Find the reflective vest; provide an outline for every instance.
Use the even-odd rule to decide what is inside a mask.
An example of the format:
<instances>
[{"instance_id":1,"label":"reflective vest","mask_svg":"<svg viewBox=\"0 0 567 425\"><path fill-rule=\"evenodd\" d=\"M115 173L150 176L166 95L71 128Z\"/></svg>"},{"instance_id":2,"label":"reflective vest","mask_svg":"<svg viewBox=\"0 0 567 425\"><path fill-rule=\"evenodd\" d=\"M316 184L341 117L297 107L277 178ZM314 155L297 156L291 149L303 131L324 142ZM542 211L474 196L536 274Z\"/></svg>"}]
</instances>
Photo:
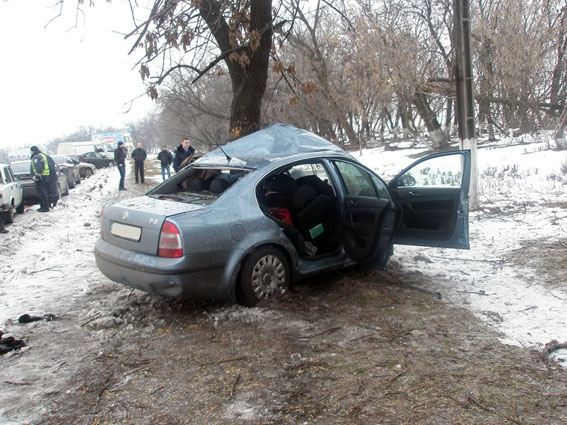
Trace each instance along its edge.
<instances>
[{"instance_id":1,"label":"reflective vest","mask_svg":"<svg viewBox=\"0 0 567 425\"><path fill-rule=\"evenodd\" d=\"M44 162L44 167L42 173L41 171L41 175L45 176L50 175L49 167L46 155L42 153L40 153L35 156L41 156ZM33 174L34 174L38 173L37 172L33 158L31 162Z\"/></svg>"}]
</instances>

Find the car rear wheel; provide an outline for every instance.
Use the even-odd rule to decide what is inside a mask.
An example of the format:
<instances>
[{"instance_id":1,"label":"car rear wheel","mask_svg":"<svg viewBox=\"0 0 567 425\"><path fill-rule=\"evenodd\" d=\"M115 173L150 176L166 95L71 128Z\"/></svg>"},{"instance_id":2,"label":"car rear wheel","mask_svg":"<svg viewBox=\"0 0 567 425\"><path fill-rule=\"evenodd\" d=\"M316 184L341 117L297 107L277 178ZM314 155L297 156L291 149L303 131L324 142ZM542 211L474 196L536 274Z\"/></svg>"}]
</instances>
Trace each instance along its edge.
<instances>
[{"instance_id":1,"label":"car rear wheel","mask_svg":"<svg viewBox=\"0 0 567 425\"><path fill-rule=\"evenodd\" d=\"M14 208L13 204L10 204L10 209L2 213L2 216L5 223L10 224L14 222L15 209Z\"/></svg>"},{"instance_id":2,"label":"car rear wheel","mask_svg":"<svg viewBox=\"0 0 567 425\"><path fill-rule=\"evenodd\" d=\"M75 180L75 185L77 185L81 183L81 179L80 174L77 174L77 178Z\"/></svg>"},{"instance_id":3,"label":"car rear wheel","mask_svg":"<svg viewBox=\"0 0 567 425\"><path fill-rule=\"evenodd\" d=\"M68 183L68 187L72 189L73 188L75 187L75 182L72 174L70 175L68 175L68 180L67 178Z\"/></svg>"},{"instance_id":4,"label":"car rear wheel","mask_svg":"<svg viewBox=\"0 0 567 425\"><path fill-rule=\"evenodd\" d=\"M282 294L287 290L290 280L290 268L287 260L280 250L270 247L264 247L259 249L249 256L244 262L238 281L236 291L236 297L239 304L246 306L255 306L260 300L273 298Z\"/></svg>"},{"instance_id":5,"label":"car rear wheel","mask_svg":"<svg viewBox=\"0 0 567 425\"><path fill-rule=\"evenodd\" d=\"M21 203L16 209L16 212L19 214L23 214L25 210L25 207L23 199Z\"/></svg>"},{"instance_id":6,"label":"car rear wheel","mask_svg":"<svg viewBox=\"0 0 567 425\"><path fill-rule=\"evenodd\" d=\"M91 177L93 174L93 172L91 168L85 168L84 173L84 177L87 178Z\"/></svg>"}]
</instances>

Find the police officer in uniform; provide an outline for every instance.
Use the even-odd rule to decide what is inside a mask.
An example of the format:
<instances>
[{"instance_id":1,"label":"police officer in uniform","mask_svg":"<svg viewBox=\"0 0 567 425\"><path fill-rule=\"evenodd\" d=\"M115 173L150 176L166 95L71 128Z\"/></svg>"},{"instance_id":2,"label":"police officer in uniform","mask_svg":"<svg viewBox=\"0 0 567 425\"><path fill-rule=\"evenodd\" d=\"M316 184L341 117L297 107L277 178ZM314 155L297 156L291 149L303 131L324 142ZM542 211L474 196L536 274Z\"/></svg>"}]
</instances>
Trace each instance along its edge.
<instances>
[{"instance_id":1,"label":"police officer in uniform","mask_svg":"<svg viewBox=\"0 0 567 425\"><path fill-rule=\"evenodd\" d=\"M33 146L30 148L31 154L31 158L30 171L34 179L37 194L40 200L40 208L36 211L43 212L49 212L50 208L50 202L48 196L48 190L51 177L50 176L50 169L47 157L44 153L41 152L37 146Z\"/></svg>"}]
</instances>

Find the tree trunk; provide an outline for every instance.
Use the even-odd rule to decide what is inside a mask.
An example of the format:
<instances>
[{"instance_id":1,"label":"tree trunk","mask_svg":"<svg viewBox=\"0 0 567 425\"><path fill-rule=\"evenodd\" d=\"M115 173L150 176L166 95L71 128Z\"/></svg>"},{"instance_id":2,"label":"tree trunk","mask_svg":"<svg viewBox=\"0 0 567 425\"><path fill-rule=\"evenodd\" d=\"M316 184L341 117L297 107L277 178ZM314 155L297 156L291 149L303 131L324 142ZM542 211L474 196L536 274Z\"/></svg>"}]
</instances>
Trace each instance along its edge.
<instances>
[{"instance_id":1,"label":"tree trunk","mask_svg":"<svg viewBox=\"0 0 567 425\"><path fill-rule=\"evenodd\" d=\"M413 101L416 107L418 112L423 120L429 133L432 142L431 149L435 151L439 151L448 148L449 144L445 135L442 131L441 127L434 113L431 109L427 101L426 95L420 91L416 91L413 97Z\"/></svg>"},{"instance_id":2,"label":"tree trunk","mask_svg":"<svg viewBox=\"0 0 567 425\"><path fill-rule=\"evenodd\" d=\"M200 12L217 42L228 68L232 83L233 99L231 104L230 133L232 140L255 132L260 128L262 99L266 88L268 74L269 58L272 39L272 17L271 12L272 0L250 0L250 33L258 32L260 36L260 43L254 50L250 45L236 51L241 55L247 55L249 62L233 60L227 53L235 50L230 43L230 30L225 20L220 13L219 4L213 0L201 0Z\"/></svg>"}]
</instances>

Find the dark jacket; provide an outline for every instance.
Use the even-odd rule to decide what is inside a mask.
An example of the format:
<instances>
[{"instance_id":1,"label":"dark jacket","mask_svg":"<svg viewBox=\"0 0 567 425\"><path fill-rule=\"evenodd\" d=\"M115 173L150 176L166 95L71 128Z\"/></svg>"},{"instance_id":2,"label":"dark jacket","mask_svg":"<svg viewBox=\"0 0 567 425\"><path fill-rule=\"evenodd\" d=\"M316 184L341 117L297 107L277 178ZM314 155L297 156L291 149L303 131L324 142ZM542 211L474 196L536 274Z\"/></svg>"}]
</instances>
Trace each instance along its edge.
<instances>
[{"instance_id":1,"label":"dark jacket","mask_svg":"<svg viewBox=\"0 0 567 425\"><path fill-rule=\"evenodd\" d=\"M173 167L176 172L178 172L180 168L180 164L188 157L194 154L195 153L195 149L191 146L190 145L186 153L181 144L180 144L177 149L173 163Z\"/></svg>"},{"instance_id":2,"label":"dark jacket","mask_svg":"<svg viewBox=\"0 0 567 425\"><path fill-rule=\"evenodd\" d=\"M173 155L167 149L166 151L162 150L161 150L157 157L157 159L161 161L161 166L164 167L171 165L173 161Z\"/></svg>"},{"instance_id":3,"label":"dark jacket","mask_svg":"<svg viewBox=\"0 0 567 425\"><path fill-rule=\"evenodd\" d=\"M131 156L136 162L140 162L144 161L147 157L146 151L142 148L135 148L132 152Z\"/></svg>"},{"instance_id":4,"label":"dark jacket","mask_svg":"<svg viewBox=\"0 0 567 425\"><path fill-rule=\"evenodd\" d=\"M124 148L118 147L117 147L114 152L114 159L116 164L119 165L125 165L126 153Z\"/></svg>"}]
</instances>

